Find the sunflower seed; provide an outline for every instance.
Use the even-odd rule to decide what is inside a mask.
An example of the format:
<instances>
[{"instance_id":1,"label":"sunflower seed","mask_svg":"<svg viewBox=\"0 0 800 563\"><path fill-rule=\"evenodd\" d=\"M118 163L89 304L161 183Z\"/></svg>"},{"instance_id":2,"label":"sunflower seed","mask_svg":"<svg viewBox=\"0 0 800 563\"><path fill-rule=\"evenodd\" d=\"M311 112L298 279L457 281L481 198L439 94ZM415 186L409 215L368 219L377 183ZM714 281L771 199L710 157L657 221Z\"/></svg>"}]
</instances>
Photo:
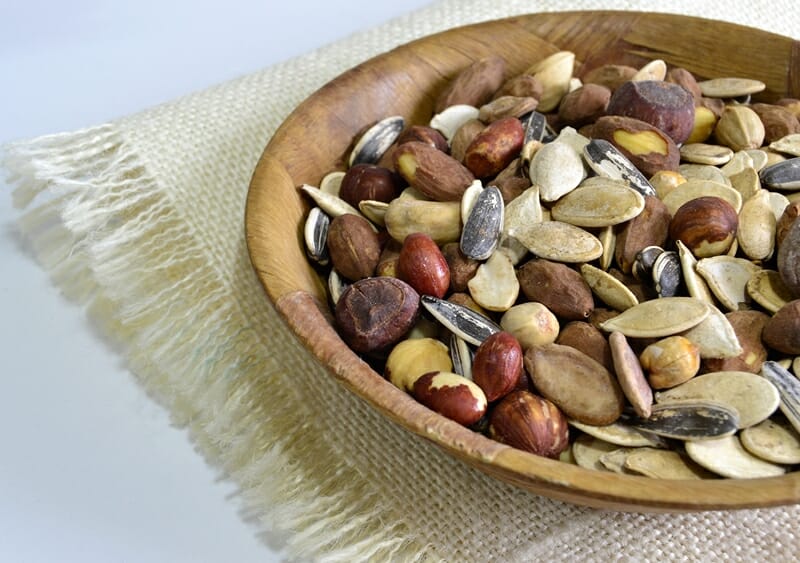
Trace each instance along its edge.
<instances>
[{"instance_id":1,"label":"sunflower seed","mask_svg":"<svg viewBox=\"0 0 800 563\"><path fill-rule=\"evenodd\" d=\"M705 303L695 299L686 297L667 297L642 302L635 306L630 308L616 316L601 323L600 328L607 332L618 331L629 337L657 338L681 333L695 326L708 316L709 311Z\"/></svg>"},{"instance_id":2,"label":"sunflower seed","mask_svg":"<svg viewBox=\"0 0 800 563\"><path fill-rule=\"evenodd\" d=\"M771 361L767 361L762 364L761 375L770 382L777 388L780 395L780 408L796 431L800 432L800 380L775 362Z\"/></svg>"},{"instance_id":3,"label":"sunflower seed","mask_svg":"<svg viewBox=\"0 0 800 563\"><path fill-rule=\"evenodd\" d=\"M473 353L466 341L455 333L451 333L449 344L449 350L452 361L454 372L468 379L472 380L472 365Z\"/></svg>"},{"instance_id":4,"label":"sunflower seed","mask_svg":"<svg viewBox=\"0 0 800 563\"><path fill-rule=\"evenodd\" d=\"M737 436L728 436L717 439L700 441L690 441L685 444L685 451L693 461L716 474L729 478L757 478L783 475L787 471L784 467L770 463L752 455L743 448Z\"/></svg>"},{"instance_id":5,"label":"sunflower seed","mask_svg":"<svg viewBox=\"0 0 800 563\"><path fill-rule=\"evenodd\" d=\"M338 303L340 297L349 286L350 285L339 274L335 269L331 269L328 278L328 288L331 300L334 306Z\"/></svg>"},{"instance_id":6,"label":"sunflower seed","mask_svg":"<svg viewBox=\"0 0 800 563\"><path fill-rule=\"evenodd\" d=\"M502 231L504 216L504 206L501 191L496 187L490 186L480 191L464 224L460 240L460 249L468 258L478 260L485 260L489 258L497 246Z\"/></svg>"},{"instance_id":7,"label":"sunflower seed","mask_svg":"<svg viewBox=\"0 0 800 563\"><path fill-rule=\"evenodd\" d=\"M531 141L542 141L547 133L549 127L545 115L536 111L532 111L523 123L524 127L524 145Z\"/></svg>"},{"instance_id":8,"label":"sunflower seed","mask_svg":"<svg viewBox=\"0 0 800 563\"><path fill-rule=\"evenodd\" d=\"M732 435L737 431L739 419L737 412L723 404L705 399L704 401L688 401L653 405L651 414L647 419L623 414L623 422L635 428L667 438L683 440L703 440Z\"/></svg>"},{"instance_id":9,"label":"sunflower seed","mask_svg":"<svg viewBox=\"0 0 800 563\"><path fill-rule=\"evenodd\" d=\"M652 279L656 291L660 297L672 297L677 295L682 281L682 271L680 259L678 253L674 251L665 251L660 253L653 264L652 273Z\"/></svg>"},{"instance_id":10,"label":"sunflower seed","mask_svg":"<svg viewBox=\"0 0 800 563\"><path fill-rule=\"evenodd\" d=\"M760 171L760 176L762 183L771 188L779 190L796 190L800 189L800 157L796 157L768 166Z\"/></svg>"},{"instance_id":11,"label":"sunflower seed","mask_svg":"<svg viewBox=\"0 0 800 563\"><path fill-rule=\"evenodd\" d=\"M769 462L781 464L795 464L800 463L800 434L785 423L779 423L769 419L759 424L743 430L739 436L743 447L752 454Z\"/></svg>"},{"instance_id":12,"label":"sunflower seed","mask_svg":"<svg viewBox=\"0 0 800 563\"><path fill-rule=\"evenodd\" d=\"M479 346L487 337L502 330L496 323L483 315L464 306L424 294L421 298L421 303L430 314L446 328L471 344Z\"/></svg>"},{"instance_id":13,"label":"sunflower seed","mask_svg":"<svg viewBox=\"0 0 800 563\"><path fill-rule=\"evenodd\" d=\"M655 190L644 175L615 147L607 141L600 139L593 139L583 148L583 155L586 161L594 172L604 177L628 182L630 186L644 196L656 196Z\"/></svg>"},{"instance_id":14,"label":"sunflower seed","mask_svg":"<svg viewBox=\"0 0 800 563\"><path fill-rule=\"evenodd\" d=\"M652 272L654 264L659 255L663 253L664 249L658 246L648 246L637 252L632 267L632 273L637 280L642 281L646 281L652 279Z\"/></svg>"},{"instance_id":15,"label":"sunflower seed","mask_svg":"<svg viewBox=\"0 0 800 563\"><path fill-rule=\"evenodd\" d=\"M351 152L348 164L351 167L357 164L364 163L376 164L383 155L394 142L402 131L405 125L405 119L401 116L392 116L381 120L368 129L361 137L356 144Z\"/></svg>"},{"instance_id":16,"label":"sunflower seed","mask_svg":"<svg viewBox=\"0 0 800 563\"><path fill-rule=\"evenodd\" d=\"M327 247L327 236L330 223L330 217L318 207L314 207L310 211L306 220L304 228L304 238L306 245L306 252L310 259L321 265L327 265L329 262L329 255Z\"/></svg>"}]
</instances>

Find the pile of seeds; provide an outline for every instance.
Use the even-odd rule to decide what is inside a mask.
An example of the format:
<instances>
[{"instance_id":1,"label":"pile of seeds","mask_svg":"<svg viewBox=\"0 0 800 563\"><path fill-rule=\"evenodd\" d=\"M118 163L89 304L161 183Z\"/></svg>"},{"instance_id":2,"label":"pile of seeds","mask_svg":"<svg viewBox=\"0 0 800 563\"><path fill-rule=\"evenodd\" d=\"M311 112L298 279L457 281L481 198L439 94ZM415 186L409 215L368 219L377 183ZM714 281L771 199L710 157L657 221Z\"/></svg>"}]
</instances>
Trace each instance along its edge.
<instances>
[{"instance_id":1,"label":"pile of seeds","mask_svg":"<svg viewBox=\"0 0 800 563\"><path fill-rule=\"evenodd\" d=\"M513 447L595 469L670 479L727 477L744 478L780 475L800 465L800 262L800 99L753 102L766 85L750 78L718 78L699 82L689 71L655 60L640 68L608 64L575 73L575 54L560 51L510 79L503 58L490 56L465 68L439 93L430 123L409 125L396 115L378 122L356 140L345 171L334 171L303 191L314 203L304 228L309 259L327 276L337 328L343 340L395 385L442 415Z\"/></svg>"}]
</instances>

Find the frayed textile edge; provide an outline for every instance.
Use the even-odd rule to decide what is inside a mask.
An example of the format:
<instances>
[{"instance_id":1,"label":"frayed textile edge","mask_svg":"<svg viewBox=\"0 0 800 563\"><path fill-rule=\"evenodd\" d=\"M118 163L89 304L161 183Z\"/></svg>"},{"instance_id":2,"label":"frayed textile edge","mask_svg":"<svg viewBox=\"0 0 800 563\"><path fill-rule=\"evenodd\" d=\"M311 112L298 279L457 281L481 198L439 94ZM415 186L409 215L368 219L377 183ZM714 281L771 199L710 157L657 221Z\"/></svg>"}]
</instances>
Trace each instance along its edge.
<instances>
[{"instance_id":1,"label":"frayed textile edge","mask_svg":"<svg viewBox=\"0 0 800 563\"><path fill-rule=\"evenodd\" d=\"M402 523L388 515L376 493L364 490L354 469L333 455L322 440L308 440L304 435L304 412L281 379L285 376L283 366L263 344L264 337L249 324L236 298L208 265L206 250L113 124L108 124L73 133L47 136L6 146L0 162L8 172L16 207L25 209L17 225L39 261L67 297L84 305L93 321L120 347L133 372L150 395L169 410L176 425L186 427L203 455L238 484L246 521L257 522L264 536L277 533L287 536L286 551L293 557L326 561L389 560L422 560L426 551L410 539Z\"/></svg>"}]
</instances>

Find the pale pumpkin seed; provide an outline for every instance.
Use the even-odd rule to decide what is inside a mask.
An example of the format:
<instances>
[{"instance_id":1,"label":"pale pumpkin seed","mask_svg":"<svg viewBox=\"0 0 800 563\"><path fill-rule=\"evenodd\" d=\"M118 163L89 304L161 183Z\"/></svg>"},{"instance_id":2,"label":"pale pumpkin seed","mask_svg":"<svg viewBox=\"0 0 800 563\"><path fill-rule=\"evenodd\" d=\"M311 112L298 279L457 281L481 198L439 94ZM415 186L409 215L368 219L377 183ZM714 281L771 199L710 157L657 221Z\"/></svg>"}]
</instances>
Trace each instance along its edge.
<instances>
[{"instance_id":1,"label":"pale pumpkin seed","mask_svg":"<svg viewBox=\"0 0 800 563\"><path fill-rule=\"evenodd\" d=\"M599 260L601 269L607 271L613 262L615 257L616 234L613 226L608 226L601 230L598 236L602 246L603 252Z\"/></svg>"},{"instance_id":2,"label":"pale pumpkin seed","mask_svg":"<svg viewBox=\"0 0 800 563\"><path fill-rule=\"evenodd\" d=\"M559 199L551 209L553 219L565 222L580 227L603 227L616 225L627 221L639 215L644 208L644 197L633 189L614 181L608 181L604 186L578 187L568 193Z\"/></svg>"},{"instance_id":3,"label":"pale pumpkin seed","mask_svg":"<svg viewBox=\"0 0 800 563\"><path fill-rule=\"evenodd\" d=\"M664 197L663 202L669 210L670 214L674 216L676 212L682 205L691 200L702 197L717 197L724 200L730 204L738 213L742 206L742 196L738 191L727 185L711 181L706 181L694 179L687 179L687 181L677 186Z\"/></svg>"},{"instance_id":4,"label":"pale pumpkin seed","mask_svg":"<svg viewBox=\"0 0 800 563\"><path fill-rule=\"evenodd\" d=\"M662 81L665 79L667 71L667 66L664 60L660 59L654 59L644 65L631 77L630 81Z\"/></svg>"},{"instance_id":5,"label":"pale pumpkin seed","mask_svg":"<svg viewBox=\"0 0 800 563\"><path fill-rule=\"evenodd\" d=\"M711 440L689 442L685 443L685 449L690 458L701 466L721 476L729 478L757 478L779 476L785 473L785 467L765 461L749 453L742 446L737 436L729 436Z\"/></svg>"},{"instance_id":6,"label":"pale pumpkin seed","mask_svg":"<svg viewBox=\"0 0 800 563\"><path fill-rule=\"evenodd\" d=\"M763 421L775 412L779 405L780 399L777 389L770 381L753 373L737 371L718 371L697 376L673 388L655 393L656 404L662 405L685 401L711 401L720 403L734 410L739 416L739 428L745 428Z\"/></svg>"},{"instance_id":7,"label":"pale pumpkin seed","mask_svg":"<svg viewBox=\"0 0 800 563\"><path fill-rule=\"evenodd\" d=\"M763 307L771 313L775 313L788 302L794 299L794 296L785 284L777 271L765 269L754 272L746 286L747 293L755 302Z\"/></svg>"},{"instance_id":8,"label":"pale pumpkin seed","mask_svg":"<svg viewBox=\"0 0 800 563\"><path fill-rule=\"evenodd\" d=\"M685 244L681 241L677 239L676 244L679 254L683 279L690 296L708 304L714 304L714 299L705 281L696 271L697 260Z\"/></svg>"},{"instance_id":9,"label":"pale pumpkin seed","mask_svg":"<svg viewBox=\"0 0 800 563\"><path fill-rule=\"evenodd\" d=\"M679 480L706 479L715 477L688 457L678 451L647 448L638 448L625 457L624 468L632 472L656 479Z\"/></svg>"},{"instance_id":10,"label":"pale pumpkin seed","mask_svg":"<svg viewBox=\"0 0 800 563\"><path fill-rule=\"evenodd\" d=\"M748 308L749 297L746 291L746 285L750 279L760 268L749 260L723 255L700 259L695 268L707 283L709 288L722 305L730 311L734 311Z\"/></svg>"},{"instance_id":11,"label":"pale pumpkin seed","mask_svg":"<svg viewBox=\"0 0 800 563\"><path fill-rule=\"evenodd\" d=\"M787 135L769 144L769 148L778 152L795 156L800 156L800 133L796 133Z\"/></svg>"},{"instance_id":12,"label":"pale pumpkin seed","mask_svg":"<svg viewBox=\"0 0 800 563\"><path fill-rule=\"evenodd\" d=\"M572 452L576 463L581 467L602 471L606 470L600 460L603 455L618 449L619 447L615 445L593 437L587 434L578 437L574 442L572 446Z\"/></svg>"},{"instance_id":13,"label":"pale pumpkin seed","mask_svg":"<svg viewBox=\"0 0 800 563\"><path fill-rule=\"evenodd\" d=\"M581 158L568 144L559 142L553 142L545 145L536 152L531 161L529 171L529 177L532 184L539 186L541 200L547 202L555 201L577 187L586 176L586 171Z\"/></svg>"},{"instance_id":14,"label":"pale pumpkin seed","mask_svg":"<svg viewBox=\"0 0 800 563\"><path fill-rule=\"evenodd\" d=\"M752 454L767 461L780 464L795 464L800 463L800 434L787 424L778 422L768 419L759 424L743 430L739 436L743 447Z\"/></svg>"},{"instance_id":15,"label":"pale pumpkin seed","mask_svg":"<svg viewBox=\"0 0 800 563\"><path fill-rule=\"evenodd\" d=\"M761 182L758 173L754 167L747 167L741 171L729 176L730 186L740 193L743 202L747 200L758 192L761 188Z\"/></svg>"},{"instance_id":16,"label":"pale pumpkin seed","mask_svg":"<svg viewBox=\"0 0 800 563\"><path fill-rule=\"evenodd\" d=\"M387 202L372 200L361 200L358 205L359 211L373 223L380 226L385 226L385 215L389 205Z\"/></svg>"},{"instance_id":17,"label":"pale pumpkin seed","mask_svg":"<svg viewBox=\"0 0 800 563\"><path fill-rule=\"evenodd\" d=\"M334 306L338 303L340 297L350 284L347 283L339 274L335 269L331 269L328 278L328 288L331 301Z\"/></svg>"},{"instance_id":18,"label":"pale pumpkin seed","mask_svg":"<svg viewBox=\"0 0 800 563\"><path fill-rule=\"evenodd\" d=\"M752 167L758 172L766 166L768 162L768 155L766 151L759 149L747 149L743 152L745 152L751 157L752 163Z\"/></svg>"},{"instance_id":19,"label":"pale pumpkin seed","mask_svg":"<svg viewBox=\"0 0 800 563\"><path fill-rule=\"evenodd\" d=\"M730 181L726 175L717 167L709 165L704 165L688 163L679 164L679 174L686 180L692 179L699 180L711 181L727 185L730 185Z\"/></svg>"},{"instance_id":20,"label":"pale pumpkin seed","mask_svg":"<svg viewBox=\"0 0 800 563\"><path fill-rule=\"evenodd\" d=\"M540 202L538 186L534 185L524 191L505 206L503 232L509 236L515 237L520 233L525 231L529 226L543 221L542 207Z\"/></svg>"},{"instance_id":21,"label":"pale pumpkin seed","mask_svg":"<svg viewBox=\"0 0 800 563\"><path fill-rule=\"evenodd\" d=\"M615 473L624 474L636 474L625 467L625 462L629 454L639 448L618 448L618 449L611 451L600 456L599 461L602 466L607 470Z\"/></svg>"},{"instance_id":22,"label":"pale pumpkin seed","mask_svg":"<svg viewBox=\"0 0 800 563\"><path fill-rule=\"evenodd\" d=\"M666 447L667 445L663 439L656 435L644 432L620 422L616 422L612 424L603 426L598 426L590 425L573 420L569 420L569 424L587 434L603 441L620 446L631 447L640 447L644 446L659 447Z\"/></svg>"},{"instance_id":23,"label":"pale pumpkin seed","mask_svg":"<svg viewBox=\"0 0 800 563\"><path fill-rule=\"evenodd\" d=\"M774 214L776 218L776 221L780 219L785 209L790 203L790 201L787 196L781 193L777 192L768 191L770 205Z\"/></svg>"},{"instance_id":24,"label":"pale pumpkin seed","mask_svg":"<svg viewBox=\"0 0 800 563\"><path fill-rule=\"evenodd\" d=\"M595 295L605 303L617 311L624 311L640 303L634 293L622 282L610 274L596 267L589 264L582 264L580 268L581 275Z\"/></svg>"},{"instance_id":25,"label":"pale pumpkin seed","mask_svg":"<svg viewBox=\"0 0 800 563\"><path fill-rule=\"evenodd\" d=\"M739 150L734 153L729 161L720 168L720 172L725 176L729 178L742 172L747 169L754 168L754 163L752 158L746 150Z\"/></svg>"},{"instance_id":26,"label":"pale pumpkin seed","mask_svg":"<svg viewBox=\"0 0 800 563\"><path fill-rule=\"evenodd\" d=\"M363 217L359 210L349 204L337 196L324 192L318 188L307 184L303 184L300 189L305 193L326 213L332 217L337 217L348 213Z\"/></svg>"},{"instance_id":27,"label":"pale pumpkin seed","mask_svg":"<svg viewBox=\"0 0 800 563\"><path fill-rule=\"evenodd\" d=\"M724 146L701 143L688 143L680 146L680 151L681 159L685 162L718 166L726 164L730 160L734 153L730 148Z\"/></svg>"},{"instance_id":28,"label":"pale pumpkin seed","mask_svg":"<svg viewBox=\"0 0 800 563\"><path fill-rule=\"evenodd\" d=\"M703 96L714 98L734 98L760 92L764 90L766 86L763 82L753 79L730 77L716 78L697 82Z\"/></svg>"},{"instance_id":29,"label":"pale pumpkin seed","mask_svg":"<svg viewBox=\"0 0 800 563\"><path fill-rule=\"evenodd\" d=\"M596 237L583 229L560 221L546 221L541 223L531 225L523 232L518 232L514 235L526 248L539 257L555 261L569 263L579 263L588 262L600 257L603 251L602 245Z\"/></svg>"},{"instance_id":30,"label":"pale pumpkin seed","mask_svg":"<svg viewBox=\"0 0 800 563\"><path fill-rule=\"evenodd\" d=\"M520 287L514 266L510 259L504 253L493 253L486 262L482 263L467 284L472 298L483 308L492 311L505 311L511 307L517 299Z\"/></svg>"},{"instance_id":31,"label":"pale pumpkin seed","mask_svg":"<svg viewBox=\"0 0 800 563\"><path fill-rule=\"evenodd\" d=\"M618 315L601 323L600 327L607 332L618 331L629 337L659 338L683 332L695 326L708 316L709 311L705 303L690 297L667 297L642 302L624 311Z\"/></svg>"},{"instance_id":32,"label":"pale pumpkin seed","mask_svg":"<svg viewBox=\"0 0 800 563\"><path fill-rule=\"evenodd\" d=\"M694 327L681 334L698 348L701 358L733 358L742 353L742 348L733 327L725 316L716 306L706 303L709 312L708 316Z\"/></svg>"}]
</instances>

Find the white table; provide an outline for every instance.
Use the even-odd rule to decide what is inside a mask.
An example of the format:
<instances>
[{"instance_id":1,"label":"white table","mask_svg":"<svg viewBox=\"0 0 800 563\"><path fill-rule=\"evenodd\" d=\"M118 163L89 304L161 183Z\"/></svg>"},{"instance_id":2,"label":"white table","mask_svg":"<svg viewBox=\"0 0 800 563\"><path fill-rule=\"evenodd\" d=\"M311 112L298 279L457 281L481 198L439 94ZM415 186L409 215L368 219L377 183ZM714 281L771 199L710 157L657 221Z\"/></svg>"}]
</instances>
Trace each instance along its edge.
<instances>
[{"instance_id":1,"label":"white table","mask_svg":"<svg viewBox=\"0 0 800 563\"><path fill-rule=\"evenodd\" d=\"M234 485L225 480L196 453L186 433L171 426L166 412L146 396L111 347L89 323L82 309L63 299L14 232L10 190L0 179L3 189L0 199L0 428L0 561L161 562L280 561L282 538L258 538L256 526L242 521ZM411 0L401 4L364 0L284 2L247 0L195 1L140 0L133 2L31 0L5 3L0 19L0 142L86 127L125 115L298 55L431 2Z\"/></svg>"}]
</instances>

